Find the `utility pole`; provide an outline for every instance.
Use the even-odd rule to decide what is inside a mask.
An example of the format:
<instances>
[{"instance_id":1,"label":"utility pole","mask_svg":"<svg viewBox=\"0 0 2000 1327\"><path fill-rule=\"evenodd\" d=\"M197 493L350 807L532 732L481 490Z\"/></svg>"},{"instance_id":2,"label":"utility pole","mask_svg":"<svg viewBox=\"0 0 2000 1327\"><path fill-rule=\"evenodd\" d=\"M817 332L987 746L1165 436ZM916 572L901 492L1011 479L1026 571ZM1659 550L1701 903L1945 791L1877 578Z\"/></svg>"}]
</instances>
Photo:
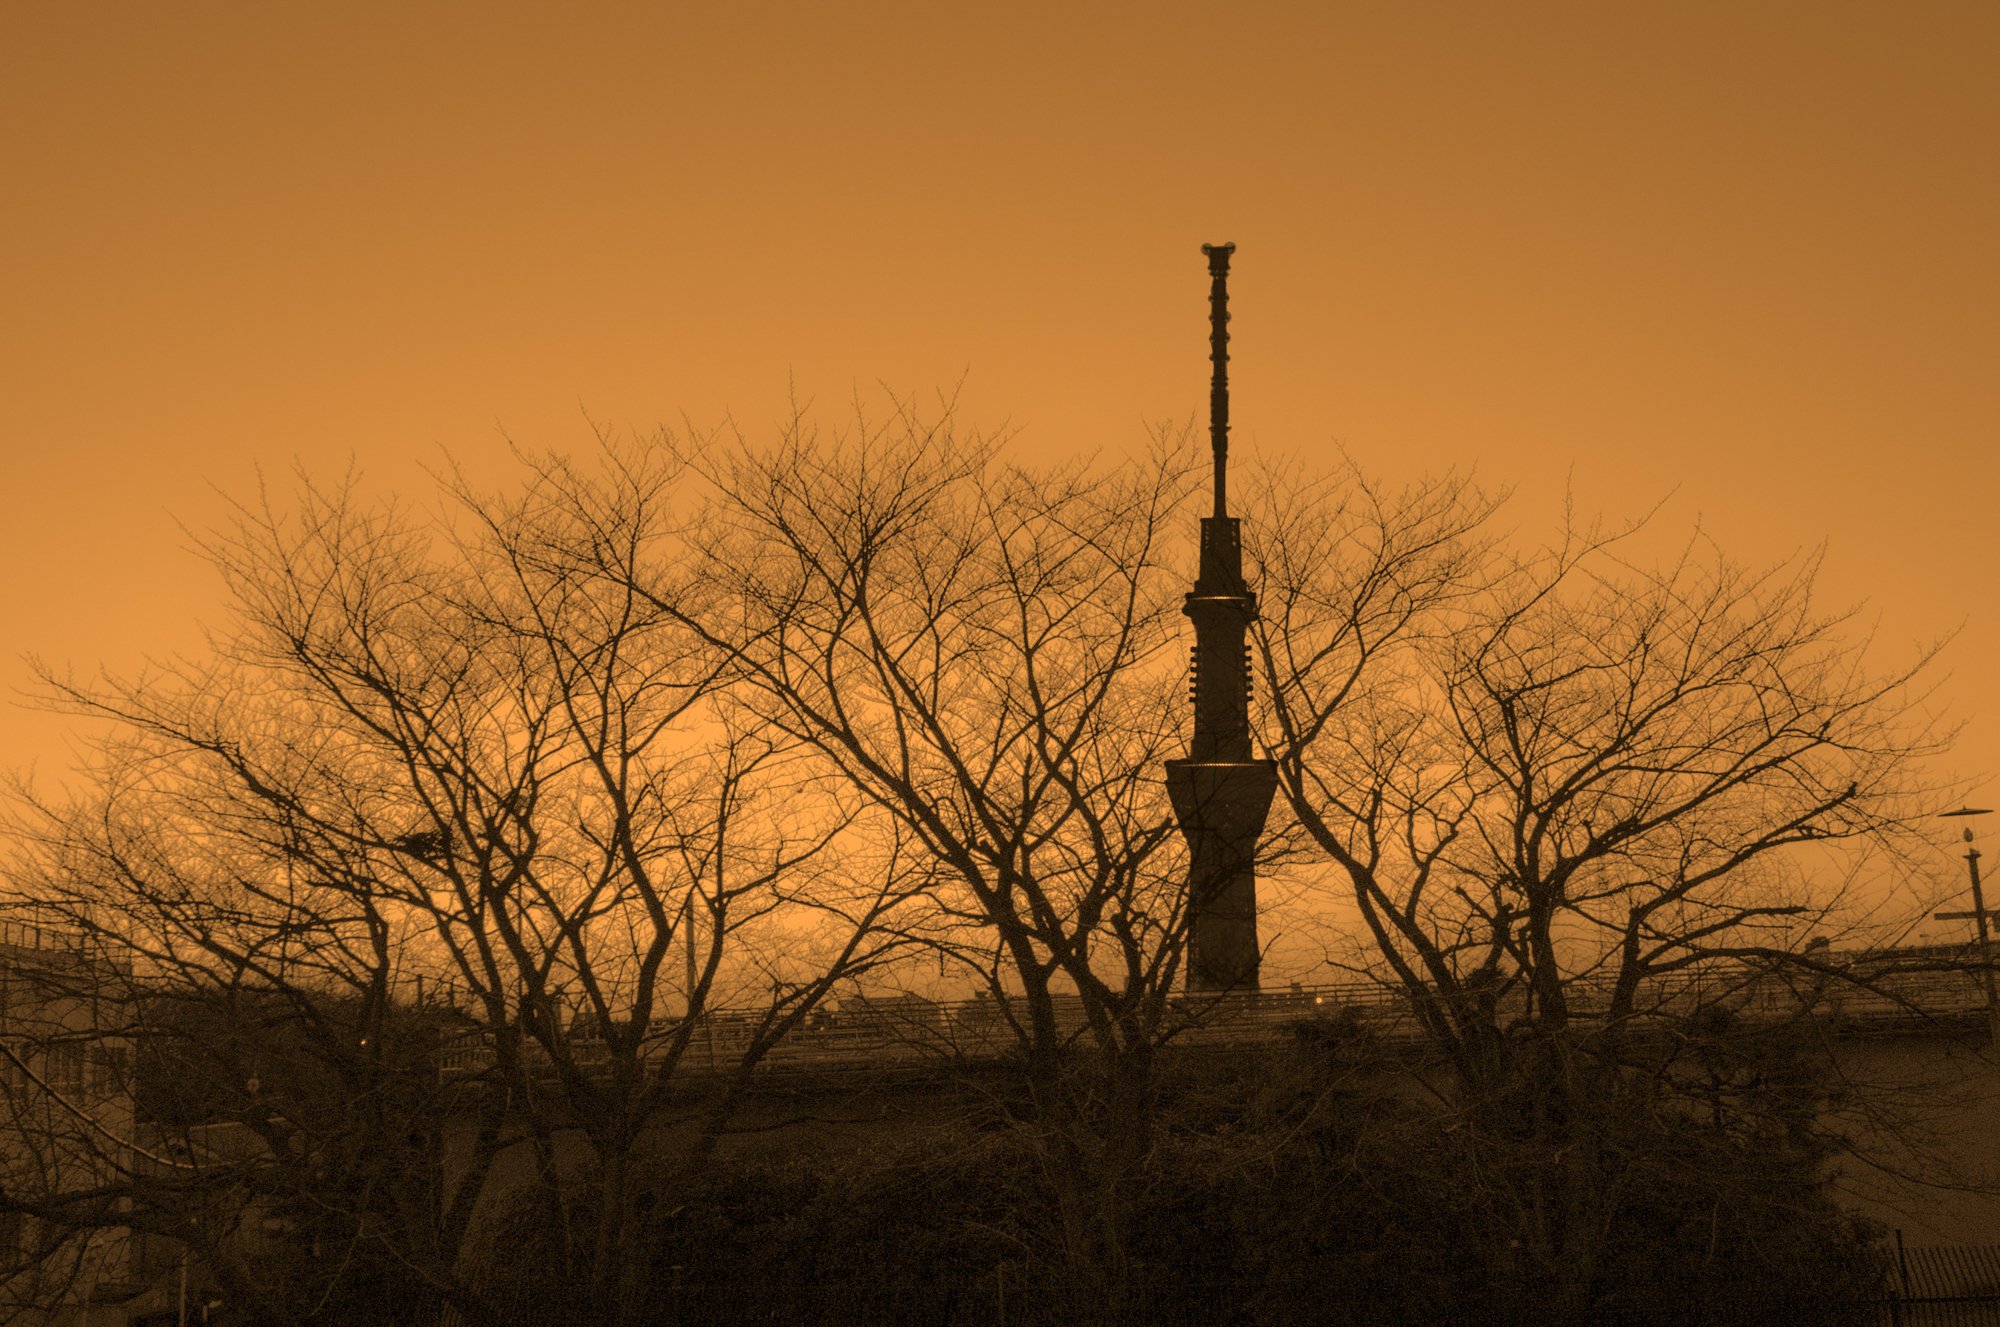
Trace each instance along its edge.
<instances>
[{"instance_id":1,"label":"utility pole","mask_svg":"<svg viewBox=\"0 0 2000 1327\"><path fill-rule=\"evenodd\" d=\"M1190 845L1188 989L1211 992L1258 990L1261 952L1258 939L1255 870L1256 845L1277 785L1274 761L1253 758L1248 718L1250 671L1246 636L1257 616L1256 597L1243 581L1240 521L1227 515L1226 467L1228 439L1227 275L1234 244L1203 245L1211 279L1211 354L1210 429L1213 458L1213 516L1201 520L1199 573L1183 607L1195 628L1191 673L1193 730L1187 758L1166 761L1167 783L1178 825Z\"/></svg>"},{"instance_id":2,"label":"utility pole","mask_svg":"<svg viewBox=\"0 0 2000 1327\"><path fill-rule=\"evenodd\" d=\"M1987 1007L1990 1046L2000 1051L2000 994L1996 989L1988 912L1984 903L1979 862L1981 855L1973 845L1974 833L1969 827L1963 831L1973 904L1971 912L1939 912L1932 915L1939 920L1975 920L1978 954ZM1989 814L1991 810L1963 807L1954 811L1943 813L1940 818Z\"/></svg>"}]
</instances>

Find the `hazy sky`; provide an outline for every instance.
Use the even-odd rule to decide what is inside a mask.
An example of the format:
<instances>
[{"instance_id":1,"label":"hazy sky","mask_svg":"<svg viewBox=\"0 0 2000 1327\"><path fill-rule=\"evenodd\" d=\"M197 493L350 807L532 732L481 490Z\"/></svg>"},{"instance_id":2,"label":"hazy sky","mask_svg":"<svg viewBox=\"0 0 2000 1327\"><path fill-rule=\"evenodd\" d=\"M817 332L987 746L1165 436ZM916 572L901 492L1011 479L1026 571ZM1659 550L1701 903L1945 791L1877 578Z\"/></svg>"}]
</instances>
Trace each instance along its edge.
<instances>
[{"instance_id":1,"label":"hazy sky","mask_svg":"<svg viewBox=\"0 0 2000 1327\"><path fill-rule=\"evenodd\" d=\"M1139 447L1147 421L1192 418L1206 402L1204 241L1235 240L1233 410L1242 444L1314 452L1338 443L1391 477L1465 465L1520 492L1513 521L1539 533L1569 481L1585 511L1632 516L1673 495L1655 520L1678 535L1696 522L1752 563L1826 543L1825 603L1868 602L1884 663L1962 624L1940 695L1970 726L1951 767L1974 778L2000 773L1996 364L2000 362L2000 4L1979 3L985 4L100 4L0 6L0 497L6 566L0 681L25 686L22 651L89 666L196 648L220 600L175 522L205 527L264 470L362 468L382 487L410 487L440 450L495 468L507 435L536 446L583 444L589 417L619 427L730 417L756 435L782 412L789 384L823 403L955 384L974 423L1012 421L1029 456ZM58 720L0 710L0 763L65 764Z\"/></svg>"}]
</instances>

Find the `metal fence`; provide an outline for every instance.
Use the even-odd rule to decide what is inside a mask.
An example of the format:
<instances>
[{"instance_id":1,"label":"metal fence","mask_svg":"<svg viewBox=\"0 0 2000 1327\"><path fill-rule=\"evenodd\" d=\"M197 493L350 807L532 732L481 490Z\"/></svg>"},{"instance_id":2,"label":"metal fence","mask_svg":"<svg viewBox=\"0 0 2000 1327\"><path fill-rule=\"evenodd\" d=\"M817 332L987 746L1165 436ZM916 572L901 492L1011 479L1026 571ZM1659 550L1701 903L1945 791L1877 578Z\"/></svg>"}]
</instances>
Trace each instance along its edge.
<instances>
[{"instance_id":1,"label":"metal fence","mask_svg":"<svg viewBox=\"0 0 2000 1327\"><path fill-rule=\"evenodd\" d=\"M1877 1323L1905 1327L1972 1327L1976 1324L2000 1324L2000 1246L1974 1245L1904 1247L1899 1234L1892 1272L1893 1298L1878 1307Z\"/></svg>"},{"instance_id":2,"label":"metal fence","mask_svg":"<svg viewBox=\"0 0 2000 1327\"><path fill-rule=\"evenodd\" d=\"M1913 1273L1908 1292L1867 1300L1814 1298L1808 1290L1767 1297L1703 1296L1697 1286L1680 1295L1667 1288L1647 1306L1601 1307L1566 1316L1539 1305L1509 1323L1485 1309L1457 1313L1432 1306L1418 1293L1399 1303L1393 1296L1372 1299L1365 1319L1356 1318L1352 1300L1324 1281L1166 1281L1096 1292L1025 1282L998 1271L954 1281L803 1283L661 1283L611 1317L636 1327L735 1327L739 1324L812 1324L819 1327L1192 1327L1342 1327L1360 1320L1386 1327L1748 1327L1752 1323L1817 1327L1963 1327L2000 1322L2000 1297L1963 1292L1963 1278L1925 1274L1927 1264L1993 1260L2000 1249L1909 1249ZM477 1325L440 1303L410 1317L410 1327L527 1327L582 1308L547 1302L484 1310Z\"/></svg>"},{"instance_id":3,"label":"metal fence","mask_svg":"<svg viewBox=\"0 0 2000 1327\"><path fill-rule=\"evenodd\" d=\"M1976 973L1963 970L1892 972L1857 981L1825 974L1760 972L1716 965L1640 986L1633 1001L1635 1025L1716 1010L1748 1026L1769 1026L1809 1017L1848 1033L1889 1032L1979 1012L1986 998ZM844 1001L816 1014L765 1052L765 1068L913 1061L983 1060L1003 1056L1018 1043L1015 1028L1030 1017L1023 998L938 1001L909 995ZM1274 1044L1293 1036L1300 1026L1345 1019L1387 1044L1415 1041L1419 1032L1418 1010L1405 990L1375 982L1344 982L1253 993L1176 997L1164 1030L1181 1045ZM729 1067L756 1041L769 1011L743 1007L703 1013L690 1031L686 1065ZM447 1073L476 1073L493 1065L493 1050L483 1031L470 1029L441 1053ZM1573 1024L1606 1017L1614 996L1610 982L1580 981L1568 989ZM581 1016L575 1016L566 1040L569 1053L584 1062L608 1051ZM1086 1035L1085 1009L1079 996L1056 995L1056 1025L1066 1035ZM663 1048L682 1031L679 1020L666 1020L648 1030L647 1045ZM532 1061L543 1053L531 1044L522 1051ZM1496 1013L1505 1022L1506 996Z\"/></svg>"}]
</instances>

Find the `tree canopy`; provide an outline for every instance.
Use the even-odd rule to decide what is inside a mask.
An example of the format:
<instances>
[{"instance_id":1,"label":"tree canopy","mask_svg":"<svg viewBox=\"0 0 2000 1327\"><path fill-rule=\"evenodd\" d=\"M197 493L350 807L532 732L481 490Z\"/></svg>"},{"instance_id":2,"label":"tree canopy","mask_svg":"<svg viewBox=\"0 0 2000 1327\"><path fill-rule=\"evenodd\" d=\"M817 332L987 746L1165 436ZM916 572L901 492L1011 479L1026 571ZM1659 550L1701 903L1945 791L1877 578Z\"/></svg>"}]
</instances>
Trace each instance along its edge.
<instances>
[{"instance_id":1,"label":"tree canopy","mask_svg":"<svg viewBox=\"0 0 2000 1327\"><path fill-rule=\"evenodd\" d=\"M8 905L109 974L22 1061L41 1063L65 1040L136 1048L131 1119L84 1106L20 1134L0 1200L87 1250L134 1229L194 1249L231 1299L277 1321L308 1321L336 1299L498 1312L492 1240L529 1231L555 1279L600 1321L648 1321L645 1290L692 1235L667 1218L720 1164L764 1062L841 1001L933 980L984 994L1021 1081L982 1107L1012 1167L1033 1159L1050 1278L1108 1304L1155 1275L1162 1187L1184 1183L1218 1126L1164 1057L1227 1000L1184 997L1187 857L1165 794L1163 763L1185 747L1185 618L1203 461L1185 431L1162 430L1144 455L1030 467L950 414L902 403L836 427L801 412L766 446L726 434L601 441L584 455L521 453L517 483L492 493L445 473L432 511L306 480L286 499L262 494L201 545L233 603L208 656L95 682L44 669L44 704L109 723L82 785L15 798ZM1248 1113L1285 1138L1345 1138L1389 1166L1465 1179L1454 1235L1479 1258L1499 1315L1545 1300L1582 1314L1631 1281L1631 1243L1665 1219L1641 1196L1663 1166L1706 1155L1735 1188L1759 1173L1811 1188L1823 1064L1792 1043L1749 1053L1716 1018L1719 991L1830 967L1799 918L1829 922L1843 899L1795 850L1843 843L1906 856L1937 796L1923 762L1945 743L1919 703L1928 656L1878 676L1844 616L1814 608L1812 559L1753 572L1698 538L1662 567L1625 560L1628 542L1587 530L1523 549L1494 529L1500 498L1455 475L1392 491L1347 462L1240 474L1254 590L1255 732L1281 787L1265 860L1308 900L1339 897L1360 924L1332 958L1397 993L1421 1029L1420 1051L1290 1087L1304 1105ZM1352 1087L1355 1074L1406 1074L1433 1093L1421 1110ZM743 1014L716 1072L716 1010Z\"/></svg>"}]
</instances>

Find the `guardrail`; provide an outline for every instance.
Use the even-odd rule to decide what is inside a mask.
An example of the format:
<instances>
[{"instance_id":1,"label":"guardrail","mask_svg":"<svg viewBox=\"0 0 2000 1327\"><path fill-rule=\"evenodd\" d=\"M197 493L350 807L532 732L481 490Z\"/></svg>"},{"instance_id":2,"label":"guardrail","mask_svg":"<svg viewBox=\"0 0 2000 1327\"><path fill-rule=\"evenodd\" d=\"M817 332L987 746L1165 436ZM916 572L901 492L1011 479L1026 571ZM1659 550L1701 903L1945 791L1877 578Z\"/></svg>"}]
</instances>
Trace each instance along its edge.
<instances>
[{"instance_id":1,"label":"guardrail","mask_svg":"<svg viewBox=\"0 0 2000 1327\"><path fill-rule=\"evenodd\" d=\"M1976 973L1962 970L1896 973L1874 977L1864 985L1828 974L1756 972L1740 968L1689 970L1671 981L1641 984L1633 1002L1635 1023L1683 1018L1704 1010L1720 1010L1741 1023L1771 1025L1809 1016L1845 1033L1891 1032L1982 1011L1985 997ZM990 998L942 1003L908 996L843 1002L783 1037L762 1058L766 1067L997 1059L1019 1044L1010 1016L1024 1024L1030 1015L1019 996L1004 1005ZM1292 1035L1297 1024L1354 1018L1374 1036L1393 1043L1413 1041L1420 1033L1416 1009L1404 990L1378 983L1350 982L1254 993L1174 997L1166 1031L1182 1045L1273 1045ZM684 1065L718 1067L733 1065L755 1040L767 1011L729 1008L702 1015L691 1034ZM441 1053L440 1069L447 1074L473 1074L491 1068L496 1056L483 1031L473 1031ZM1571 982L1567 990L1572 1023L1606 1018L1614 996L1609 982ZM1081 1038L1089 1035L1080 997L1055 996L1056 1023L1063 1034ZM603 1040L573 1032L568 1039L568 1052L584 1064L609 1054ZM665 1021L649 1032L647 1045L663 1047L682 1030L678 1021ZM1512 1008L1527 1009L1519 991L1495 998L1494 1016L1504 1025ZM522 1050L531 1067L548 1063L543 1047L529 1040Z\"/></svg>"}]
</instances>

